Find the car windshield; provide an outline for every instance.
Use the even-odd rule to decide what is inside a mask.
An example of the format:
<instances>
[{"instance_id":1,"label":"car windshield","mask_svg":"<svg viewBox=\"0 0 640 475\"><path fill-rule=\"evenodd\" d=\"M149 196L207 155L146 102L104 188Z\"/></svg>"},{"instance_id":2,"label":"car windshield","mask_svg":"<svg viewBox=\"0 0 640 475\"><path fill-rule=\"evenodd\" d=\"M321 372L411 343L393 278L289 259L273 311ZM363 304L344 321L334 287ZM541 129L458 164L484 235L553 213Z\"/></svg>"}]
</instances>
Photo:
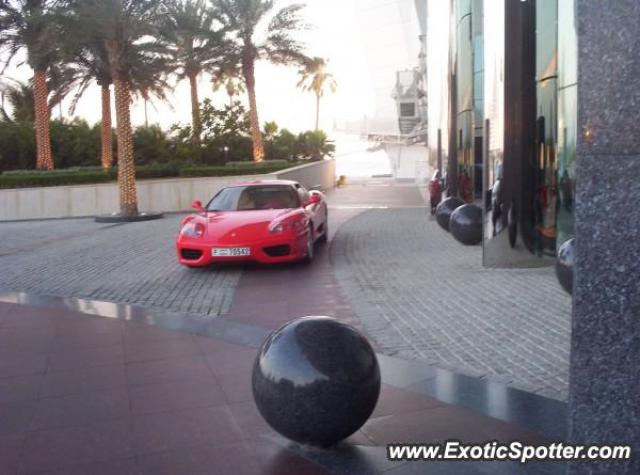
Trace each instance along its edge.
<instances>
[{"instance_id":1,"label":"car windshield","mask_svg":"<svg viewBox=\"0 0 640 475\"><path fill-rule=\"evenodd\" d=\"M207 207L207 211L240 211L274 209L285 209L294 208L299 206L299 202L297 194L293 188L289 186L279 185L265 185L261 186L233 187L223 189L210 202Z\"/></svg>"}]
</instances>

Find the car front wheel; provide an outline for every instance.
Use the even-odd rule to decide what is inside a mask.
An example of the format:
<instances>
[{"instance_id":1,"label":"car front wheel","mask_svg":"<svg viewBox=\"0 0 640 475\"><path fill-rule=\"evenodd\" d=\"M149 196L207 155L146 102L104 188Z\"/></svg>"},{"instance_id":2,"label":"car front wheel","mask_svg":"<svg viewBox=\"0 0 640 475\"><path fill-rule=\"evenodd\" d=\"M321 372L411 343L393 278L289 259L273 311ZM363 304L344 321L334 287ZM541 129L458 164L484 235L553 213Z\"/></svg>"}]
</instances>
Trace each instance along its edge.
<instances>
[{"instance_id":1,"label":"car front wheel","mask_svg":"<svg viewBox=\"0 0 640 475\"><path fill-rule=\"evenodd\" d=\"M313 261L315 252L314 243L313 229L311 227L309 230L309 236L307 242L306 256L301 260L306 264L310 264Z\"/></svg>"}]
</instances>

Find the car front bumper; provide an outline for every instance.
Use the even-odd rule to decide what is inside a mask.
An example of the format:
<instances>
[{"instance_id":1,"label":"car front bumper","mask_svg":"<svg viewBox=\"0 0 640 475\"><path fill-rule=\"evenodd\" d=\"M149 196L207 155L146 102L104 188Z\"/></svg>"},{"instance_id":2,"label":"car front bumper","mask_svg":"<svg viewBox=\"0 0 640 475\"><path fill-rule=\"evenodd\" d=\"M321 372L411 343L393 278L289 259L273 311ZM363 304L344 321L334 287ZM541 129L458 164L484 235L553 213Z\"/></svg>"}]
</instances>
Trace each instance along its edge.
<instances>
[{"instance_id":1,"label":"car front bumper","mask_svg":"<svg viewBox=\"0 0 640 475\"><path fill-rule=\"evenodd\" d=\"M307 233L294 236L288 236L276 235L272 238L264 240L259 243L245 243L221 244L202 241L202 239L180 236L176 242L177 259L180 264L192 267L203 267L218 263L235 262L255 262L267 264L272 264L288 262L299 260L306 256L307 248ZM213 248L251 248L250 256L213 256Z\"/></svg>"}]
</instances>

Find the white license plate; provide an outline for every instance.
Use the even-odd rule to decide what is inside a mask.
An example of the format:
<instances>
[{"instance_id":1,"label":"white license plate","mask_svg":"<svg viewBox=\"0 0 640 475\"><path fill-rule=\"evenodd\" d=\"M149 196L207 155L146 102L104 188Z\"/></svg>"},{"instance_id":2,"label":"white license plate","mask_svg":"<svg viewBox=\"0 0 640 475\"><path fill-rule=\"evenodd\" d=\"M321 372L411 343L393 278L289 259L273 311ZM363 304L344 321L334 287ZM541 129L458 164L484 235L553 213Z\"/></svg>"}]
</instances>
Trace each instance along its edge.
<instances>
[{"instance_id":1,"label":"white license plate","mask_svg":"<svg viewBox=\"0 0 640 475\"><path fill-rule=\"evenodd\" d=\"M245 257L251 255L251 248L247 247L242 247L238 248L212 248L212 257Z\"/></svg>"}]
</instances>

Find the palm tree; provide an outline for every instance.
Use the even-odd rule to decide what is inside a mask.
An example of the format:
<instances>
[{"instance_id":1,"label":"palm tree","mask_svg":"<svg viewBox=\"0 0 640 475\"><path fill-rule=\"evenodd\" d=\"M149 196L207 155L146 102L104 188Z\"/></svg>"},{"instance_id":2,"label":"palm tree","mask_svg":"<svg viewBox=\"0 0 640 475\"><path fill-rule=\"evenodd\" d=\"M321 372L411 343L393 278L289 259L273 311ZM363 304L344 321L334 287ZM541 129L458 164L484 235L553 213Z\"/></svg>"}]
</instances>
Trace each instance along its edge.
<instances>
[{"instance_id":1,"label":"palm tree","mask_svg":"<svg viewBox=\"0 0 640 475\"><path fill-rule=\"evenodd\" d=\"M2 74L20 51L26 50L28 65L34 70L34 110L37 154L36 169L52 170L54 166L51 150L50 131L50 112L48 106L47 70L54 63L56 52L56 30L55 23L51 21L50 10L55 0L0 0L0 52L6 54L5 66Z\"/></svg>"},{"instance_id":2,"label":"palm tree","mask_svg":"<svg viewBox=\"0 0 640 475\"><path fill-rule=\"evenodd\" d=\"M264 159L264 148L258 115L256 95L255 62L262 59L278 64L302 63L304 59L303 46L295 37L295 33L306 28L299 14L304 4L293 4L274 12L275 2L271 0L215 0L215 5L223 23L231 29L234 48L227 54L228 62L239 65L249 97L250 116L253 145L253 159L258 162Z\"/></svg>"},{"instance_id":3,"label":"palm tree","mask_svg":"<svg viewBox=\"0 0 640 475\"><path fill-rule=\"evenodd\" d=\"M202 129L198 89L198 78L202 72L209 69L220 60L223 54L224 44L222 28L215 30L218 24L214 13L205 0L174 0L166 3L167 13L163 30L164 38L170 48L178 80L188 79L190 84L192 116L192 131L194 143L198 143Z\"/></svg>"},{"instance_id":4,"label":"palm tree","mask_svg":"<svg viewBox=\"0 0 640 475\"><path fill-rule=\"evenodd\" d=\"M102 118L101 123L101 163L104 170L113 167L113 139L111 109L111 87L113 80L108 52L102 38L94 34L88 37L84 34L82 22L85 20L78 13L85 11L76 4L67 4L61 10L58 21L62 24L64 33L62 42L67 61L63 83L65 87L65 94L75 87L77 89L70 109L72 113L89 86L95 81L101 89ZM166 57L146 55L140 58L133 55L131 71L132 91L143 98L145 107L145 124L147 120L147 102L154 96L166 100L165 91L169 86L165 78L169 68Z\"/></svg>"},{"instance_id":5,"label":"palm tree","mask_svg":"<svg viewBox=\"0 0 640 475\"><path fill-rule=\"evenodd\" d=\"M157 56L143 56L138 58L132 62L131 73L131 82L132 92L135 96L139 96L144 102L145 126L148 127L148 103L155 98L171 106L166 93L168 90L172 89L167 79L169 72L173 69L171 57L167 56L155 55Z\"/></svg>"},{"instance_id":6,"label":"palm tree","mask_svg":"<svg viewBox=\"0 0 640 475\"><path fill-rule=\"evenodd\" d=\"M298 87L305 91L313 92L316 97L316 112L315 131L319 130L320 104L321 99L324 95L327 88L331 93L336 91L337 85L334 76L326 71L328 61L319 57L314 57L305 63L299 72L300 78Z\"/></svg>"},{"instance_id":7,"label":"palm tree","mask_svg":"<svg viewBox=\"0 0 640 475\"><path fill-rule=\"evenodd\" d=\"M77 88L70 107L71 114L75 111L77 104L88 88L95 81L101 90L101 164L104 169L110 169L113 165L113 141L111 107L111 91L112 77L110 69L108 54L102 40L94 36L88 37L80 36L82 32L81 20L73 9L69 9L57 17L64 33L61 37L61 46L67 63L61 79L64 95L68 94L73 88Z\"/></svg>"},{"instance_id":8,"label":"palm tree","mask_svg":"<svg viewBox=\"0 0 640 475\"><path fill-rule=\"evenodd\" d=\"M211 70L213 90L216 91L223 87L229 97L229 106L233 107L234 97L246 92L242 79L242 73L235 63L224 63L216 66L215 68Z\"/></svg>"},{"instance_id":9,"label":"palm tree","mask_svg":"<svg viewBox=\"0 0 640 475\"><path fill-rule=\"evenodd\" d=\"M9 79L0 83L0 92L11 108L12 112L10 115L5 109L4 104L0 111L5 121L35 124L35 97L33 81L25 82ZM61 73L54 73L55 69L51 67L49 77L47 81L47 89L53 92L48 102L48 109L49 114L53 108L60 104L62 100L66 95L65 88L66 84L61 84L62 78L56 75Z\"/></svg>"},{"instance_id":10,"label":"palm tree","mask_svg":"<svg viewBox=\"0 0 640 475\"><path fill-rule=\"evenodd\" d=\"M110 73L114 84L118 141L118 178L120 202L120 214L126 217L138 215L138 208L133 155L133 138L130 115L132 92L135 88L135 78L146 65L154 65L166 50L157 40L159 31L159 14L164 2L160 0L77 0L67 2L67 7L71 9L78 19L79 37L90 43L99 42L103 45Z\"/></svg>"},{"instance_id":11,"label":"palm tree","mask_svg":"<svg viewBox=\"0 0 640 475\"><path fill-rule=\"evenodd\" d=\"M1 112L4 120L9 122L28 123L34 123L35 118L34 99L34 93L32 84L19 81L5 81L0 87L0 91L12 110L10 115L3 104Z\"/></svg>"}]
</instances>

